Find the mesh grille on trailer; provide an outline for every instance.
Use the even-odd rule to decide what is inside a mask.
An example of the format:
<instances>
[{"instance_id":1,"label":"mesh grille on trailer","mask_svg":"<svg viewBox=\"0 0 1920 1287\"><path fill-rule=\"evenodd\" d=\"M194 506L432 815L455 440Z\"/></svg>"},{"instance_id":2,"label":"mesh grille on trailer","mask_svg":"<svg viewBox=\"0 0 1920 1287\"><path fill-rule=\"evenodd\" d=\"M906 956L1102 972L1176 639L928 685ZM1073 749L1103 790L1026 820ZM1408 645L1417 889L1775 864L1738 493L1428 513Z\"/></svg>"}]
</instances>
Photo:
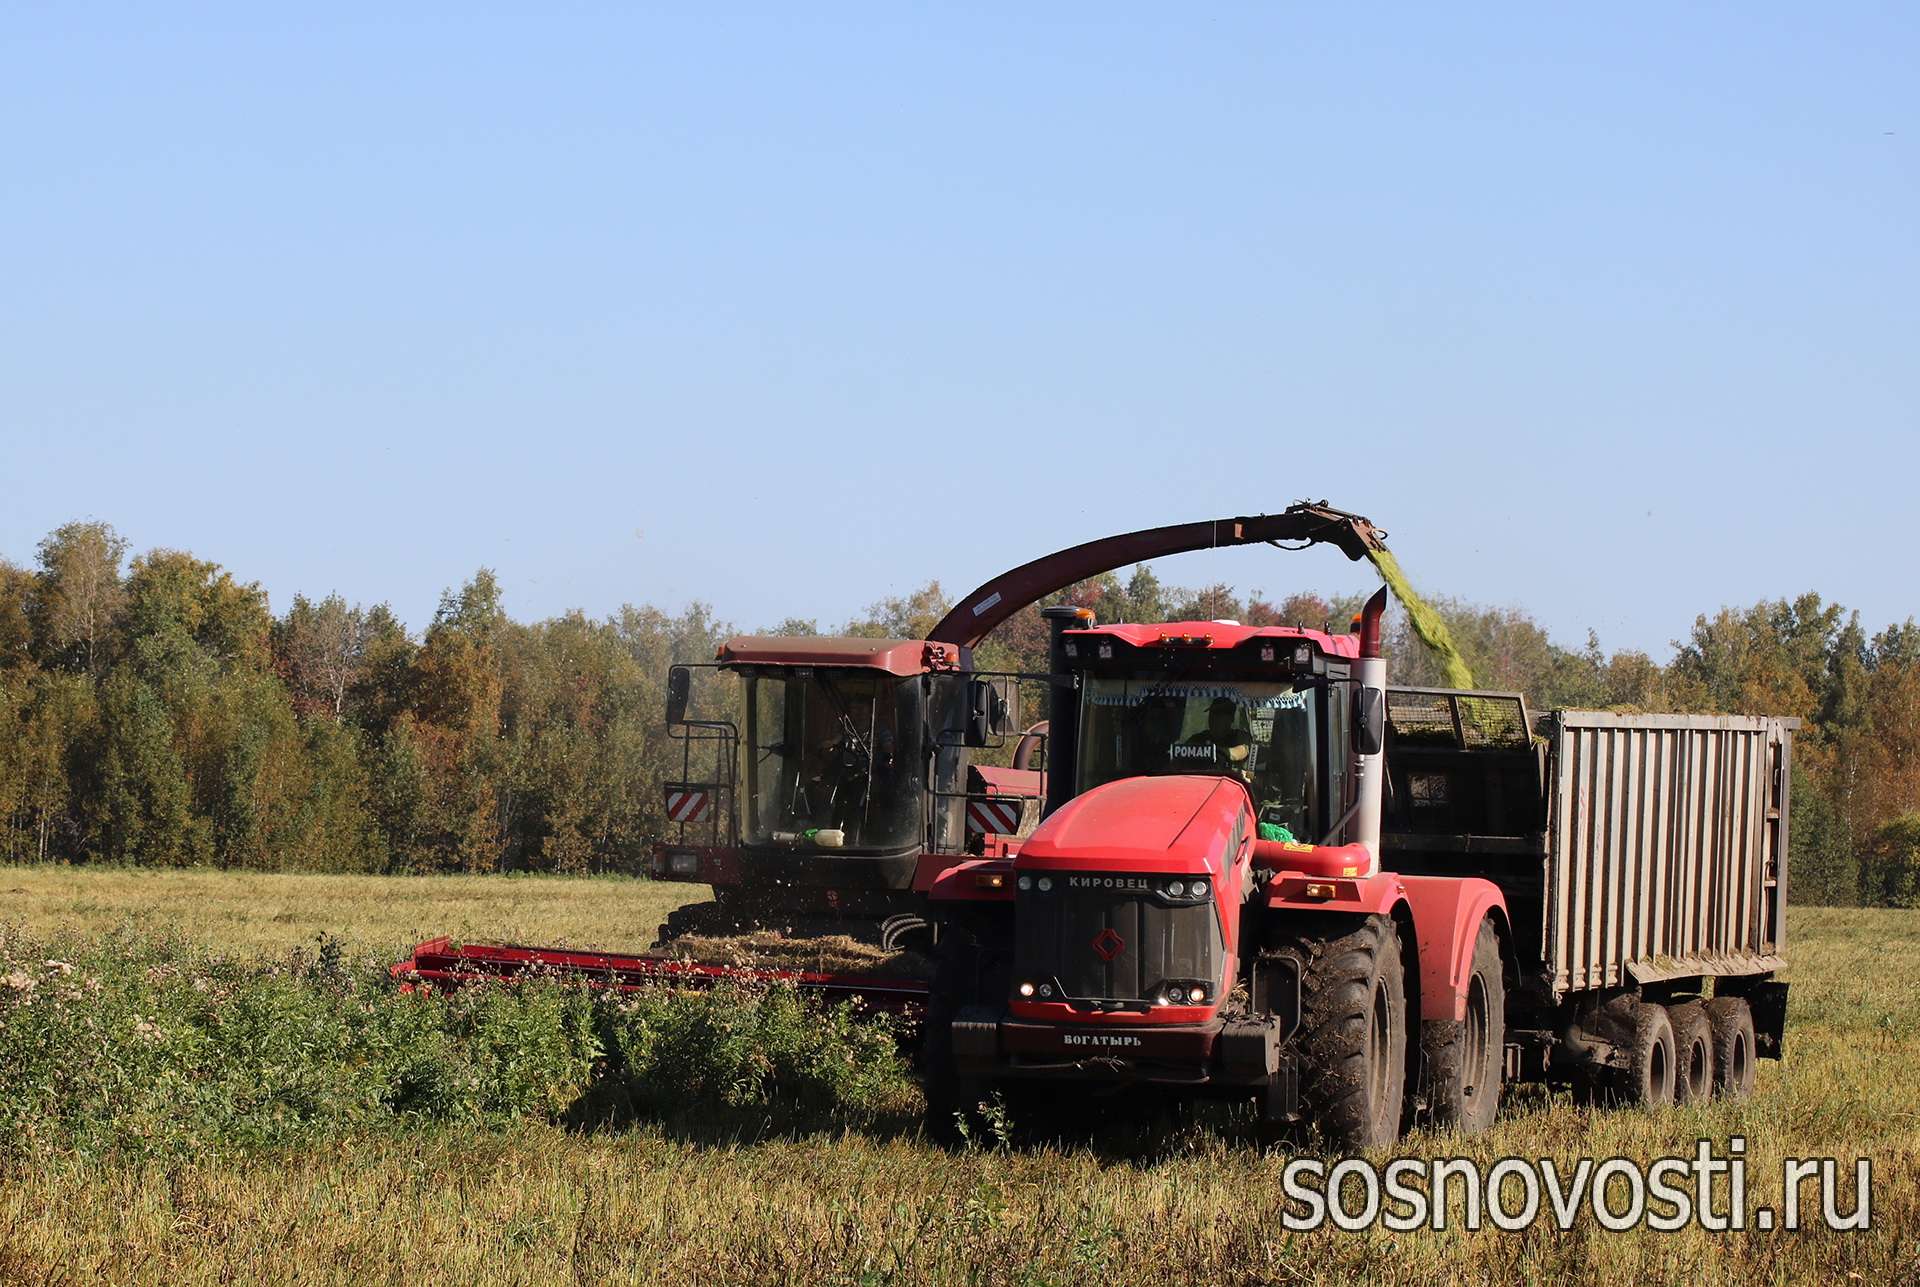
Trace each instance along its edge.
<instances>
[{"instance_id":1,"label":"mesh grille on trailer","mask_svg":"<svg viewBox=\"0 0 1920 1287\"><path fill-rule=\"evenodd\" d=\"M1388 715L1395 738L1406 744L1452 746L1470 749L1499 748L1526 749L1532 742L1525 702L1521 694L1425 689L1396 688L1388 690Z\"/></svg>"},{"instance_id":2,"label":"mesh grille on trailer","mask_svg":"<svg viewBox=\"0 0 1920 1287\"><path fill-rule=\"evenodd\" d=\"M1388 713L1396 739L1406 742L1457 744L1457 740L1450 701L1446 694L1412 690L1388 690Z\"/></svg>"}]
</instances>

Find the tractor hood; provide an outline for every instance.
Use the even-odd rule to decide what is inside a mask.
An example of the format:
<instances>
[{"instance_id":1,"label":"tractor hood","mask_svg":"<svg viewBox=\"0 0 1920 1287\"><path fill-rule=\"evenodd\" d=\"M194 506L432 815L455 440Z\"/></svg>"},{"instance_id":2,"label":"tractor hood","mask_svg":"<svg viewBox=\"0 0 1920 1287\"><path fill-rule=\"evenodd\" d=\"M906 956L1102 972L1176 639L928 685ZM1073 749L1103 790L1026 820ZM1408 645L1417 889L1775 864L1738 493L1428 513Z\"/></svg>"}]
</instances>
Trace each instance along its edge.
<instances>
[{"instance_id":1,"label":"tractor hood","mask_svg":"<svg viewBox=\"0 0 1920 1287\"><path fill-rule=\"evenodd\" d=\"M1014 862L1017 870L1137 871L1164 874L1209 872L1219 877L1234 857L1229 850L1237 835L1244 837L1250 801L1239 783L1217 776L1171 775L1128 778L1106 783L1072 799L1043 822L1021 848Z\"/></svg>"}]
</instances>

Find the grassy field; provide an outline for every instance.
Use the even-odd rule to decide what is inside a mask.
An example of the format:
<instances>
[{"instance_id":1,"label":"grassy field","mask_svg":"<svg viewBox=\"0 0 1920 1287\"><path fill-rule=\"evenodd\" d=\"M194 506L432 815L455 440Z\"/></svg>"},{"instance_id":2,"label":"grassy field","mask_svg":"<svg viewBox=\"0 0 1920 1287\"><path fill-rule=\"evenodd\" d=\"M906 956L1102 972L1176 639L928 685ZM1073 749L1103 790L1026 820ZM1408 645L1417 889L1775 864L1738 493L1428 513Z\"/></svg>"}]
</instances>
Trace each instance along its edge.
<instances>
[{"instance_id":1,"label":"grassy field","mask_svg":"<svg viewBox=\"0 0 1920 1287\"><path fill-rule=\"evenodd\" d=\"M357 949L393 953L432 937L610 948L645 948L668 911L696 896L707 897L707 887L620 878L562 879L544 877L456 876L397 878L325 875L242 874L194 870L99 870L82 867L0 868L0 921L19 922L38 934L67 929L97 935L129 923L171 932L224 950L281 953L325 933Z\"/></svg>"},{"instance_id":2,"label":"grassy field","mask_svg":"<svg viewBox=\"0 0 1920 1287\"><path fill-rule=\"evenodd\" d=\"M1763 1062L1753 1100L1656 1114L1594 1109L1539 1092L1513 1096L1493 1131L1473 1139L1418 1134L1396 1150L1405 1156L1542 1157L1691 1155L1696 1140L1747 1137L1752 1201L1777 1203L1781 1156L1874 1160L1873 1227L1866 1232L1608 1233L1586 1217L1573 1231L1286 1234L1278 1225L1285 1150L1257 1148L1212 1122L1138 1135L1115 1128L1085 1147L941 1152L920 1141L910 1106L849 1128L755 1132L700 1119L582 1131L532 1115L487 1123L354 1131L299 1147L109 1161L64 1151L8 1160L0 1177L0 1281L335 1281L956 1282L1637 1281L1920 1281L1920 1038L1912 991L1920 973L1920 913L1795 909L1790 921L1793 994L1785 1062ZM281 955L324 931L376 955L439 932L623 947L643 943L676 891L639 882L282 877L9 869L0 872L0 917L35 935L109 933L130 917L229 949Z\"/></svg>"}]
</instances>

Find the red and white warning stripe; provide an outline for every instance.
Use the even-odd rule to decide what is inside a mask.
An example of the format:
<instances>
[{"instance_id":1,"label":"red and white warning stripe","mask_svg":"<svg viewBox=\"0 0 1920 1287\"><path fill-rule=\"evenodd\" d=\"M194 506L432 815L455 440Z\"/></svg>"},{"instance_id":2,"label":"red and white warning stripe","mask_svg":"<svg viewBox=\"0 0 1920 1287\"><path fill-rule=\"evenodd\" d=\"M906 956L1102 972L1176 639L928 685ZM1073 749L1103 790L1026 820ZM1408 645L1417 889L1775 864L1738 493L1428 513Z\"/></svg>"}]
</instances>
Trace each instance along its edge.
<instances>
[{"instance_id":1,"label":"red and white warning stripe","mask_svg":"<svg viewBox=\"0 0 1920 1287\"><path fill-rule=\"evenodd\" d=\"M703 820L707 815L710 805L709 792L694 789L669 787L666 792L666 806L669 820L678 823L691 823Z\"/></svg>"},{"instance_id":2,"label":"red and white warning stripe","mask_svg":"<svg viewBox=\"0 0 1920 1287\"><path fill-rule=\"evenodd\" d=\"M1024 801L1019 799L988 798L968 800L967 809L968 831L973 834L989 834L1012 835L1018 832Z\"/></svg>"}]
</instances>

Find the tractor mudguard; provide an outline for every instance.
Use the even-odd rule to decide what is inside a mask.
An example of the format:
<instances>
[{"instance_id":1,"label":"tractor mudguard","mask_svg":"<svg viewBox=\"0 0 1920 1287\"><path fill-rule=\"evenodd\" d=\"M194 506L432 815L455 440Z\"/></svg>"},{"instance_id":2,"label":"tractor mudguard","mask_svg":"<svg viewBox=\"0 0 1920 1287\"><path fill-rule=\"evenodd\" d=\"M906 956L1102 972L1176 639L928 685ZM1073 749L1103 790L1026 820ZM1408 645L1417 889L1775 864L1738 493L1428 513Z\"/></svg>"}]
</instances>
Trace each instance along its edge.
<instances>
[{"instance_id":1,"label":"tractor mudguard","mask_svg":"<svg viewBox=\"0 0 1920 1287\"><path fill-rule=\"evenodd\" d=\"M1268 909L1310 912L1338 912L1362 915L1391 915L1395 907L1405 901L1403 878L1392 872L1383 872L1364 878L1319 875L1293 871L1274 873L1267 883L1262 900Z\"/></svg>"},{"instance_id":2,"label":"tractor mudguard","mask_svg":"<svg viewBox=\"0 0 1920 1287\"><path fill-rule=\"evenodd\" d=\"M1481 922L1491 915L1502 938L1505 953L1511 952L1508 914L1503 894L1492 882L1477 878L1406 875L1399 877L1413 921L1420 966L1421 1017L1423 1021L1462 1021L1466 1016L1467 988Z\"/></svg>"}]
</instances>

